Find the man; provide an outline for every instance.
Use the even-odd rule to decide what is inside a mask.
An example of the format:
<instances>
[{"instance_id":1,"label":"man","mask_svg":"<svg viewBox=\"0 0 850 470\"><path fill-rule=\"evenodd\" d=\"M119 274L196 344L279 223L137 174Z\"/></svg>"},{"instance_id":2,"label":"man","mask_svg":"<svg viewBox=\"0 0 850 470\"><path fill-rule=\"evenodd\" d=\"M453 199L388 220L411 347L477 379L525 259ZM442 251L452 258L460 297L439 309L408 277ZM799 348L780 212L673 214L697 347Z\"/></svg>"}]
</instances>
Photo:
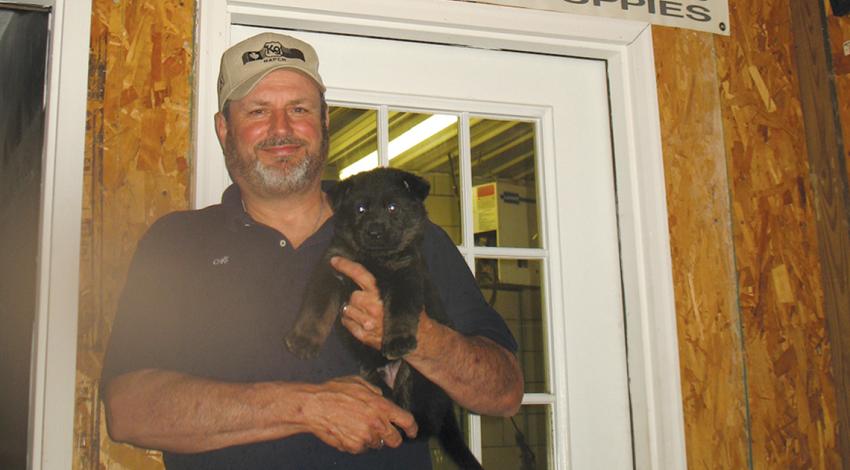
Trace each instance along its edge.
<instances>
[{"instance_id":1,"label":"man","mask_svg":"<svg viewBox=\"0 0 850 470\"><path fill-rule=\"evenodd\" d=\"M220 205L166 216L152 226L137 248L117 315L103 370L103 394L111 438L143 447L163 450L167 468L287 468L404 469L431 468L427 443L416 439L417 425L410 414L382 397L380 390L357 376L357 366L333 333L315 360L298 360L286 350L281 339L295 319L309 274L320 260L333 232L332 212L319 181L328 150L328 112L315 51L307 44L289 36L265 33L236 44L223 54L219 82L219 110L214 121L233 185L225 191ZM514 352L516 344L500 317L485 304L461 256L445 234L434 228L425 237L424 251L447 310L462 334L430 320L423 311L417 335L418 347L404 358L464 407L478 413L507 416L517 412L522 396L522 378ZM362 342L380 349L383 310L373 276L360 264L336 257L333 266L361 287L350 298L340 323Z\"/></svg>"}]
</instances>

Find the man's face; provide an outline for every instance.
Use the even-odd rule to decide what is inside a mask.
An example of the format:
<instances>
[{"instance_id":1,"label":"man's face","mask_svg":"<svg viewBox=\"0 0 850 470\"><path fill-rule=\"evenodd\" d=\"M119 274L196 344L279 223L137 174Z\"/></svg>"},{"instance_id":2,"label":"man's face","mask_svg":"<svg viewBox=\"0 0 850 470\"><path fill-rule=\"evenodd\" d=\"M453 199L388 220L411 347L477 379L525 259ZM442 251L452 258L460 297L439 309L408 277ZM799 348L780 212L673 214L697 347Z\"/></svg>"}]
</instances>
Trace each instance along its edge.
<instances>
[{"instance_id":1,"label":"man's face","mask_svg":"<svg viewBox=\"0 0 850 470\"><path fill-rule=\"evenodd\" d=\"M244 190L251 191L262 197L284 196L304 191L317 181L321 176L328 149L327 118L318 87L310 78L296 71L281 69L272 72L261 80L248 95L241 99L230 102L226 118L222 113L216 114L216 130L225 155L226 165L231 176Z\"/></svg>"}]
</instances>

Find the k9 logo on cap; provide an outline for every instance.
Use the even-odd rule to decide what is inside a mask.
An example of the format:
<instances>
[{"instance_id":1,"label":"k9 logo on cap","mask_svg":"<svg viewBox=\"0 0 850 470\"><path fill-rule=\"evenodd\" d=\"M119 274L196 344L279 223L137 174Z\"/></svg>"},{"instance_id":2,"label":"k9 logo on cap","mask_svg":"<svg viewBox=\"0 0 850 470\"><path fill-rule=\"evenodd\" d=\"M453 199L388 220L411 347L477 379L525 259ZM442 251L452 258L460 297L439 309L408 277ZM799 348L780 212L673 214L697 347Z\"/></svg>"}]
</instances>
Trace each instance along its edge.
<instances>
[{"instance_id":1,"label":"k9 logo on cap","mask_svg":"<svg viewBox=\"0 0 850 470\"><path fill-rule=\"evenodd\" d=\"M257 51L249 51L244 53L242 57L243 64L259 60L270 58L293 59L298 59L305 62L305 56L301 50L294 48L286 48L279 42L273 41L275 42L266 42L261 50Z\"/></svg>"}]
</instances>

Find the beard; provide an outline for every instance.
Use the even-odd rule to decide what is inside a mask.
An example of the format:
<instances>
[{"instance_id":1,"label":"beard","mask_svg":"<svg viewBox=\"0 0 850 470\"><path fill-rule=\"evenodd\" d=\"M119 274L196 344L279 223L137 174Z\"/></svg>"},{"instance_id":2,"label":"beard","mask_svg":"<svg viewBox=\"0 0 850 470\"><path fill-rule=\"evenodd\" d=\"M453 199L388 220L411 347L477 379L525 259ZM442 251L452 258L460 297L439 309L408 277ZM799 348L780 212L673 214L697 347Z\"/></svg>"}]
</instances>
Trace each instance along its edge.
<instances>
[{"instance_id":1,"label":"beard","mask_svg":"<svg viewBox=\"0 0 850 470\"><path fill-rule=\"evenodd\" d=\"M225 151L225 161L228 172L233 181L242 183L262 197L286 196L302 192L309 188L322 174L328 151L328 131L323 122L322 129L322 142L318 152L314 153L307 152L301 159L294 163L283 167L267 166L257 157L258 152L264 148L281 145L300 145L306 148L310 148L306 141L289 136L268 138L256 144L251 153L240 154L235 142L232 137L233 133L228 133Z\"/></svg>"}]
</instances>

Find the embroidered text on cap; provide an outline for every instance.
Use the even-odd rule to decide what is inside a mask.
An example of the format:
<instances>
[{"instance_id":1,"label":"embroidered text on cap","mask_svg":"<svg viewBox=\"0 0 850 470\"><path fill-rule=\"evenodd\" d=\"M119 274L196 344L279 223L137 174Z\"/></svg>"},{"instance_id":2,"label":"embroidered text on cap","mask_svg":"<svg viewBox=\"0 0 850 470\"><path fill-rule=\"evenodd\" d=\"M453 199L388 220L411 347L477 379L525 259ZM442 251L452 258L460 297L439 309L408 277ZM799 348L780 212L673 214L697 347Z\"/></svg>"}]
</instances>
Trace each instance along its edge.
<instances>
[{"instance_id":1,"label":"embroidered text on cap","mask_svg":"<svg viewBox=\"0 0 850 470\"><path fill-rule=\"evenodd\" d=\"M298 59L305 62L305 56L301 50L294 48L286 48L279 42L275 41L273 42L266 42L261 50L257 51L248 51L243 54L242 59L243 64L264 59L275 60Z\"/></svg>"}]
</instances>

